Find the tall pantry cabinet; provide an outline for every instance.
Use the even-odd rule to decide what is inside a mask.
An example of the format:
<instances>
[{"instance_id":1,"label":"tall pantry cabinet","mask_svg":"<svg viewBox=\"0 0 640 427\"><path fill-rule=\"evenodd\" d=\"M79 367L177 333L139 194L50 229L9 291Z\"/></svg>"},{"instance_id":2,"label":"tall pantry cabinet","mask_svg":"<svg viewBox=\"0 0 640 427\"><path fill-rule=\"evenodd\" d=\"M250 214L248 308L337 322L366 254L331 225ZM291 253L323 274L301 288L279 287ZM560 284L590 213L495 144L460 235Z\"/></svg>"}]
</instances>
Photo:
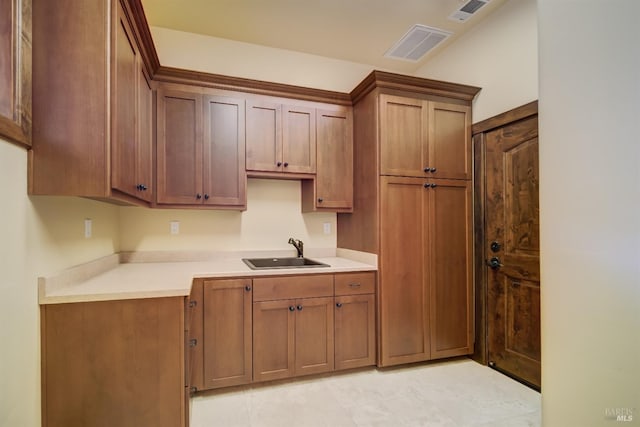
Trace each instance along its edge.
<instances>
[{"instance_id":1,"label":"tall pantry cabinet","mask_svg":"<svg viewBox=\"0 0 640 427\"><path fill-rule=\"evenodd\" d=\"M379 341L378 366L388 366L473 353L472 270L471 102L479 88L374 71L354 91L354 213L349 215L338 214L338 247L378 254L379 271L378 318Z\"/></svg>"}]
</instances>

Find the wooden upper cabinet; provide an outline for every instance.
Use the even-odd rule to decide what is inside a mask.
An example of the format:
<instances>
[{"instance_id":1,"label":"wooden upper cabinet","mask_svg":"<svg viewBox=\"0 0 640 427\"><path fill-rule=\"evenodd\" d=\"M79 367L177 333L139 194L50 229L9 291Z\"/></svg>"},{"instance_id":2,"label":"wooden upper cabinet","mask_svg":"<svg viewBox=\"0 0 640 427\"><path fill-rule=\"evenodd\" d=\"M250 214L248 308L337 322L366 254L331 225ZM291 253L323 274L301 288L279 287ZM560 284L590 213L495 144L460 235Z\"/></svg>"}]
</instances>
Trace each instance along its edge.
<instances>
[{"instance_id":1,"label":"wooden upper cabinet","mask_svg":"<svg viewBox=\"0 0 640 427\"><path fill-rule=\"evenodd\" d=\"M31 77L31 0L0 0L0 135L10 141L18 143L28 147L31 143L32 122Z\"/></svg>"},{"instance_id":2,"label":"wooden upper cabinet","mask_svg":"<svg viewBox=\"0 0 640 427\"><path fill-rule=\"evenodd\" d=\"M155 185L153 181L154 163L154 155L153 132L154 116L153 93L149 80L140 61L139 60L137 69L138 83L137 133L136 172L136 187L139 191L138 196L148 202L152 202L155 189Z\"/></svg>"},{"instance_id":3,"label":"wooden upper cabinet","mask_svg":"<svg viewBox=\"0 0 640 427\"><path fill-rule=\"evenodd\" d=\"M302 198L303 212L328 210L326 211L350 212L353 208L353 121L351 109L346 107L335 110L317 110L317 168L315 181L303 181L302 189L303 193Z\"/></svg>"},{"instance_id":4,"label":"wooden upper cabinet","mask_svg":"<svg viewBox=\"0 0 640 427\"><path fill-rule=\"evenodd\" d=\"M469 106L382 94L379 100L380 122L380 174L384 175L463 179L471 179L471 110Z\"/></svg>"},{"instance_id":5,"label":"wooden upper cabinet","mask_svg":"<svg viewBox=\"0 0 640 427\"><path fill-rule=\"evenodd\" d=\"M303 173L312 174L316 172L316 114L315 109L296 106L283 105L282 134L282 171L289 173Z\"/></svg>"},{"instance_id":6,"label":"wooden upper cabinet","mask_svg":"<svg viewBox=\"0 0 640 427\"><path fill-rule=\"evenodd\" d=\"M427 122L428 118L426 101L411 98L388 95L380 95L379 101L380 127L380 174L384 175L421 177L425 175L424 170L429 161L427 144L428 132Z\"/></svg>"},{"instance_id":7,"label":"wooden upper cabinet","mask_svg":"<svg viewBox=\"0 0 640 427\"><path fill-rule=\"evenodd\" d=\"M157 179L158 190L157 203L163 205L189 205L236 209L244 209L246 205L245 144L245 121L244 100L240 99L206 94L194 91L168 89L162 87L158 90L157 101Z\"/></svg>"},{"instance_id":8,"label":"wooden upper cabinet","mask_svg":"<svg viewBox=\"0 0 640 427\"><path fill-rule=\"evenodd\" d=\"M472 169L471 158L472 154L471 139L471 108L468 106L438 102L429 102L429 153L428 158L429 167L436 170L425 175L437 178L463 179L470 180L472 176Z\"/></svg>"},{"instance_id":9,"label":"wooden upper cabinet","mask_svg":"<svg viewBox=\"0 0 640 427\"><path fill-rule=\"evenodd\" d=\"M204 127L203 204L245 207L246 203L245 143L245 108L243 99L215 96L204 96Z\"/></svg>"},{"instance_id":10,"label":"wooden upper cabinet","mask_svg":"<svg viewBox=\"0 0 640 427\"><path fill-rule=\"evenodd\" d=\"M148 153L151 147L151 136L144 132L143 127L151 125L152 117L144 108L148 108L149 85L142 70L141 58L136 45L129 20L120 5L117 9L117 18L113 54L114 58L112 82L113 100L112 104L111 181L112 188L124 193L147 201L151 201L151 177L149 167L145 162L149 162ZM146 120L146 124L141 121Z\"/></svg>"},{"instance_id":11,"label":"wooden upper cabinet","mask_svg":"<svg viewBox=\"0 0 640 427\"><path fill-rule=\"evenodd\" d=\"M68 0L53 2L34 0L33 5L33 113L36 124L33 128L34 143L29 155L29 192L36 195L65 195L89 197L101 200L148 206L153 194L152 175L152 92L146 73L147 69L142 57L141 30L135 25L134 14L126 1L111 1L79 2Z\"/></svg>"},{"instance_id":12,"label":"wooden upper cabinet","mask_svg":"<svg viewBox=\"0 0 640 427\"><path fill-rule=\"evenodd\" d=\"M282 110L280 104L263 102L247 101L246 106L246 166L247 170L258 171L269 171L278 172L282 170Z\"/></svg>"},{"instance_id":13,"label":"wooden upper cabinet","mask_svg":"<svg viewBox=\"0 0 640 427\"><path fill-rule=\"evenodd\" d=\"M203 196L202 169L203 147L202 94L180 91L159 89L157 95L157 204L194 204L201 203Z\"/></svg>"},{"instance_id":14,"label":"wooden upper cabinet","mask_svg":"<svg viewBox=\"0 0 640 427\"><path fill-rule=\"evenodd\" d=\"M285 105L273 102L249 100L246 104L246 170L257 172L271 172L297 174L314 174L316 170L316 118L315 109L311 108Z\"/></svg>"}]
</instances>

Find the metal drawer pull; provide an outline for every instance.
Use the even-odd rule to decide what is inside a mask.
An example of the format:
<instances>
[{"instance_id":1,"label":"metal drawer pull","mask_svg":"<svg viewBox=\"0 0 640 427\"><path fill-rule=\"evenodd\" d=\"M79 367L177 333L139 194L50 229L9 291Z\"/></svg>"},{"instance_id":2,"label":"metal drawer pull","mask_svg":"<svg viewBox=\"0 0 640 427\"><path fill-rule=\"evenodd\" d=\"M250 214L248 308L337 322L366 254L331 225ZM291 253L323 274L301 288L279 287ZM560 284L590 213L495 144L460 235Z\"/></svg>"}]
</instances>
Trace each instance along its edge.
<instances>
[{"instance_id":1,"label":"metal drawer pull","mask_svg":"<svg viewBox=\"0 0 640 427\"><path fill-rule=\"evenodd\" d=\"M349 287L353 288L357 288L361 287L361 284L359 283L353 283L349 284Z\"/></svg>"}]
</instances>

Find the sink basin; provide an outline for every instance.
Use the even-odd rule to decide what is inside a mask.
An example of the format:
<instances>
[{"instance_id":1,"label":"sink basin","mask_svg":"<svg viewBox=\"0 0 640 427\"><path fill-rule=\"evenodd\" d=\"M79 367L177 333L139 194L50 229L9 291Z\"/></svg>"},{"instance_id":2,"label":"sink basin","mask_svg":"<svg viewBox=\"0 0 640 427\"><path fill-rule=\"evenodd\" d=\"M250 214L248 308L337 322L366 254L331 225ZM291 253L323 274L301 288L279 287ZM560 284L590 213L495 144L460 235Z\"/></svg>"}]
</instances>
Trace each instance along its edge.
<instances>
[{"instance_id":1,"label":"sink basin","mask_svg":"<svg viewBox=\"0 0 640 427\"><path fill-rule=\"evenodd\" d=\"M243 258L242 261L253 270L288 268L298 268L321 267L329 267L329 265L306 258L288 257L282 258Z\"/></svg>"}]
</instances>

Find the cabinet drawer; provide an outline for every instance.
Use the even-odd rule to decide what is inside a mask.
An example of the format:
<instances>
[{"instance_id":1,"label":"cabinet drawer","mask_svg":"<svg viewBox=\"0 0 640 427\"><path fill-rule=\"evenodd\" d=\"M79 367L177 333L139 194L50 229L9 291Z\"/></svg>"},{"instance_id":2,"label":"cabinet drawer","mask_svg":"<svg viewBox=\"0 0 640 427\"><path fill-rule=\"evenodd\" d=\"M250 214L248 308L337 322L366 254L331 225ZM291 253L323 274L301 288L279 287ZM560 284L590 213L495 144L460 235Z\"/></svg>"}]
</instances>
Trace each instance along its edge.
<instances>
[{"instance_id":1,"label":"cabinet drawer","mask_svg":"<svg viewBox=\"0 0 640 427\"><path fill-rule=\"evenodd\" d=\"M253 301L260 301L314 297L333 296L333 275L305 275L303 276L298 276L259 278L253 279Z\"/></svg>"},{"instance_id":2,"label":"cabinet drawer","mask_svg":"<svg viewBox=\"0 0 640 427\"><path fill-rule=\"evenodd\" d=\"M375 272L366 272L364 273L358 273L336 274L335 277L335 296L343 295L366 294L375 293Z\"/></svg>"}]
</instances>

